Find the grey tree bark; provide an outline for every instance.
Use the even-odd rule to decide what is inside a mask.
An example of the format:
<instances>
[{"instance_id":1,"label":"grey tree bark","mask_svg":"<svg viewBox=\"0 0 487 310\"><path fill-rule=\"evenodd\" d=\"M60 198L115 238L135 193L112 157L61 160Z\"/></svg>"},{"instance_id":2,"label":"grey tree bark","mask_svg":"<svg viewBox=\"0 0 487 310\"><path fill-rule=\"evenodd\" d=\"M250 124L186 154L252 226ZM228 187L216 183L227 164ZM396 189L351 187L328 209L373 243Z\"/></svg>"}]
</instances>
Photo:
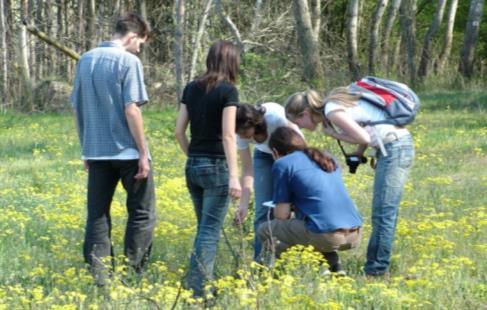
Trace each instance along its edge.
<instances>
[{"instance_id":1,"label":"grey tree bark","mask_svg":"<svg viewBox=\"0 0 487 310\"><path fill-rule=\"evenodd\" d=\"M358 26L359 4L359 0L348 0L348 18L347 25L348 23L347 32L347 46L348 62L352 80L358 80L361 76L360 69L357 58L358 58L357 54Z\"/></svg>"},{"instance_id":2,"label":"grey tree bark","mask_svg":"<svg viewBox=\"0 0 487 310\"><path fill-rule=\"evenodd\" d=\"M477 43L483 11L484 0L473 0L470 2L470 6L467 24L465 29L463 46L461 50L460 58L460 62L459 69L460 73L466 77L471 78L473 74L473 65L475 53L475 47Z\"/></svg>"},{"instance_id":3,"label":"grey tree bark","mask_svg":"<svg viewBox=\"0 0 487 310\"><path fill-rule=\"evenodd\" d=\"M189 72L188 80L192 80L195 74L196 70L196 66L200 50L201 44L201 39L205 30L206 26L207 19L209 15L213 1L214 0L207 0L205 5L201 19L196 36L193 43L191 64Z\"/></svg>"},{"instance_id":4,"label":"grey tree bark","mask_svg":"<svg viewBox=\"0 0 487 310\"><path fill-rule=\"evenodd\" d=\"M7 61L8 63L7 54L6 27L5 14L4 1L0 1L0 46L1 54L0 63L1 67L0 92L0 98L1 102L0 107L0 111L3 112L5 111L8 105L8 97L10 97L6 94L8 87L7 78L8 72Z\"/></svg>"},{"instance_id":5,"label":"grey tree bark","mask_svg":"<svg viewBox=\"0 0 487 310\"><path fill-rule=\"evenodd\" d=\"M458 0L452 0L449 8L447 22L447 28L445 34L444 42L442 50L436 67L436 71L439 72L443 71L445 65L450 55L452 45L453 35L453 30L458 4Z\"/></svg>"},{"instance_id":6,"label":"grey tree bark","mask_svg":"<svg viewBox=\"0 0 487 310\"><path fill-rule=\"evenodd\" d=\"M382 17L386 7L388 3L388 0L377 0L376 8L372 17L370 33L369 50L369 60L368 71L370 75L375 75L375 64L377 60L377 47L379 39L379 30Z\"/></svg>"},{"instance_id":7,"label":"grey tree bark","mask_svg":"<svg viewBox=\"0 0 487 310\"><path fill-rule=\"evenodd\" d=\"M215 4L218 11L221 17L232 33L237 43L237 44L242 51L244 50L244 44L240 32L237 27L233 22L230 17L226 14L221 2L221 0L215 0Z\"/></svg>"},{"instance_id":8,"label":"grey tree bark","mask_svg":"<svg viewBox=\"0 0 487 310\"><path fill-rule=\"evenodd\" d=\"M77 24L78 38L77 42L78 44L78 48L82 49L86 47L85 40L85 34L84 13L84 5L85 1L83 0L78 0L77 3Z\"/></svg>"},{"instance_id":9,"label":"grey tree bark","mask_svg":"<svg viewBox=\"0 0 487 310\"><path fill-rule=\"evenodd\" d=\"M438 2L435 14L432 23L429 28L425 36L423 46L421 58L419 67L418 72L418 76L422 78L426 77L429 73L431 64L433 59L432 54L432 49L433 39L437 32L441 24L443 17L446 4L446 0L438 0Z\"/></svg>"},{"instance_id":10,"label":"grey tree bark","mask_svg":"<svg viewBox=\"0 0 487 310\"><path fill-rule=\"evenodd\" d=\"M95 46L96 38L96 31L95 26L97 21L96 16L96 4L95 0L88 0L87 17L86 25L87 25L86 29L85 44L85 50L89 50L91 49Z\"/></svg>"},{"instance_id":11,"label":"grey tree bark","mask_svg":"<svg viewBox=\"0 0 487 310\"><path fill-rule=\"evenodd\" d=\"M262 4L262 0L256 0L255 6L254 9L254 18L251 27L251 33L254 34L257 30L259 28L262 17L261 10Z\"/></svg>"},{"instance_id":12,"label":"grey tree bark","mask_svg":"<svg viewBox=\"0 0 487 310\"><path fill-rule=\"evenodd\" d=\"M304 64L304 77L310 86L318 89L322 89L324 82L323 72L321 64L317 39L317 35L313 31L310 13L307 0L293 0L293 10L296 23L298 42L303 60Z\"/></svg>"},{"instance_id":13,"label":"grey tree bark","mask_svg":"<svg viewBox=\"0 0 487 310\"><path fill-rule=\"evenodd\" d=\"M416 52L415 54L416 46L416 17L415 19L416 11L416 0L403 0L400 9L400 18L402 41L404 42L407 52L407 68L409 76L410 85L415 86L416 84L416 69L415 60Z\"/></svg>"},{"instance_id":14,"label":"grey tree bark","mask_svg":"<svg viewBox=\"0 0 487 310\"><path fill-rule=\"evenodd\" d=\"M184 70L183 63L183 40L185 12L185 0L178 0L175 2L176 6L176 20L175 43L175 58L176 80L176 89L177 101L179 105L181 99L183 87L183 74Z\"/></svg>"},{"instance_id":15,"label":"grey tree bark","mask_svg":"<svg viewBox=\"0 0 487 310\"><path fill-rule=\"evenodd\" d=\"M393 0L389 7L387 11L385 24L383 33L381 50L382 52L382 65L386 67L386 71L389 73L393 66L390 56L392 54L392 60L394 56L393 53L390 49L390 45L391 35L395 20L401 4L401 0Z\"/></svg>"},{"instance_id":16,"label":"grey tree bark","mask_svg":"<svg viewBox=\"0 0 487 310\"><path fill-rule=\"evenodd\" d=\"M33 110L32 95L32 88L30 72L29 67L29 47L26 27L20 25L19 30L19 43L18 41L20 71L21 75L20 93L22 97L20 103L21 101L21 109L31 112ZM28 0L23 0L20 3L21 20L27 20L28 4Z\"/></svg>"},{"instance_id":17,"label":"grey tree bark","mask_svg":"<svg viewBox=\"0 0 487 310\"><path fill-rule=\"evenodd\" d=\"M314 38L315 42L319 42L319 37L321 25L321 0L312 0L311 13L311 19Z\"/></svg>"}]
</instances>

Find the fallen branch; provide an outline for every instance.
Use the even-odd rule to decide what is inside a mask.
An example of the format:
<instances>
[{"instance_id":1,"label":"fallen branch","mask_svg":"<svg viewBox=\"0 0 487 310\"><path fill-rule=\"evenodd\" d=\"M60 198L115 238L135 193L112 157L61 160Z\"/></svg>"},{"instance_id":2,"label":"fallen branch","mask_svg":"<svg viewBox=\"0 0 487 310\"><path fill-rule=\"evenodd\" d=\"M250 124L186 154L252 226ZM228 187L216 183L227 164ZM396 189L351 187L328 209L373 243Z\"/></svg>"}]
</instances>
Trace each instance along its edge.
<instances>
[{"instance_id":1,"label":"fallen branch","mask_svg":"<svg viewBox=\"0 0 487 310\"><path fill-rule=\"evenodd\" d=\"M23 23L28 31L39 38L43 41L52 46L56 48L62 52L66 55L70 57L74 60L79 60L80 56L77 52L63 45L62 43L55 39L50 37L45 33L37 29L37 27L33 25L28 23L29 22L25 19L24 18Z\"/></svg>"}]
</instances>

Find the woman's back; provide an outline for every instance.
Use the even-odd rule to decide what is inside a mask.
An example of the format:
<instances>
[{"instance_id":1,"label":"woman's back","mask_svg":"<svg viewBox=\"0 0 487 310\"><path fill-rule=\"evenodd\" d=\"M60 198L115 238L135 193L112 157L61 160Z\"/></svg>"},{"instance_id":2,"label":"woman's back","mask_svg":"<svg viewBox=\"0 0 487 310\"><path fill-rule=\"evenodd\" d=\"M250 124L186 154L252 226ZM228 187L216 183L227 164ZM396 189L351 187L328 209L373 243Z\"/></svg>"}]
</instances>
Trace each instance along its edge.
<instances>
[{"instance_id":1,"label":"woman's back","mask_svg":"<svg viewBox=\"0 0 487 310\"><path fill-rule=\"evenodd\" d=\"M346 189L341 176L340 169L330 172L326 172L322 169L302 151L295 151L279 159L274 163L273 170L273 176L275 181L274 198L274 203L289 202L293 204L295 208L297 218L305 220L307 228L312 231L318 233L334 231L339 228L347 228L361 226L362 222L360 215L356 209L354 204Z\"/></svg>"},{"instance_id":2,"label":"woman's back","mask_svg":"<svg viewBox=\"0 0 487 310\"><path fill-rule=\"evenodd\" d=\"M189 147L189 155L203 155L215 157L224 157L224 152L222 142L222 119L223 109L230 106L236 106L238 103L238 92L235 86L226 82L220 82L208 92L198 81L192 81L185 87L181 101L185 104L187 109L190 123L190 131L191 137Z\"/></svg>"}]
</instances>

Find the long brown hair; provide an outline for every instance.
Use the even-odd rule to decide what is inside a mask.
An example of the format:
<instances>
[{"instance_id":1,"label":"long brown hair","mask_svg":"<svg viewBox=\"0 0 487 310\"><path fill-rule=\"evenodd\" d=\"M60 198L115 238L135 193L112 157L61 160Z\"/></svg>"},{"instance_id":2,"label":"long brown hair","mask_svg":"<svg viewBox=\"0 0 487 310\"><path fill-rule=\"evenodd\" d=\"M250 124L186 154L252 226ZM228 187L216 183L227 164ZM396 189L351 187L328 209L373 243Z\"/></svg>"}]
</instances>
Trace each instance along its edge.
<instances>
[{"instance_id":1,"label":"long brown hair","mask_svg":"<svg viewBox=\"0 0 487 310\"><path fill-rule=\"evenodd\" d=\"M197 78L198 82L209 92L218 82L223 81L233 84L235 84L237 79L240 66L240 52L237 46L229 41L221 40L217 41L211 46L207 56L206 62L207 70L201 77Z\"/></svg>"},{"instance_id":2,"label":"long brown hair","mask_svg":"<svg viewBox=\"0 0 487 310\"><path fill-rule=\"evenodd\" d=\"M267 139L267 125L264 117L266 110L264 106L258 105L257 106L245 103L241 103L238 107L237 111L236 122L236 129L237 131L249 129L254 128L256 134L265 134Z\"/></svg>"},{"instance_id":3,"label":"long brown hair","mask_svg":"<svg viewBox=\"0 0 487 310\"><path fill-rule=\"evenodd\" d=\"M325 172L332 172L336 170L337 166L333 158L328 154L322 152L316 148L308 147L305 141L301 135L291 128L287 127L280 127L272 133L269 142L269 147L274 150L275 149L280 156L284 156L298 150L304 152L308 157L319 165Z\"/></svg>"}]
</instances>

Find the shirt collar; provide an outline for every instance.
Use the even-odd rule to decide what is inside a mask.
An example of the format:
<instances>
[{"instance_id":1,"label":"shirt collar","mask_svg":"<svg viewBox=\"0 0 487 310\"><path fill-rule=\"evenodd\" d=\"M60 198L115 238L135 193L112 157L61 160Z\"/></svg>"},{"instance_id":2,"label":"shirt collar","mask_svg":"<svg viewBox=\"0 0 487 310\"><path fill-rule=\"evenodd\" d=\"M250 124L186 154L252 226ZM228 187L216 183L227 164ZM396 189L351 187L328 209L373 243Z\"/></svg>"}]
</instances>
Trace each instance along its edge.
<instances>
[{"instance_id":1,"label":"shirt collar","mask_svg":"<svg viewBox=\"0 0 487 310\"><path fill-rule=\"evenodd\" d=\"M98 46L99 47L115 47L122 48L122 45L118 43L111 41L105 41L101 42Z\"/></svg>"}]
</instances>

